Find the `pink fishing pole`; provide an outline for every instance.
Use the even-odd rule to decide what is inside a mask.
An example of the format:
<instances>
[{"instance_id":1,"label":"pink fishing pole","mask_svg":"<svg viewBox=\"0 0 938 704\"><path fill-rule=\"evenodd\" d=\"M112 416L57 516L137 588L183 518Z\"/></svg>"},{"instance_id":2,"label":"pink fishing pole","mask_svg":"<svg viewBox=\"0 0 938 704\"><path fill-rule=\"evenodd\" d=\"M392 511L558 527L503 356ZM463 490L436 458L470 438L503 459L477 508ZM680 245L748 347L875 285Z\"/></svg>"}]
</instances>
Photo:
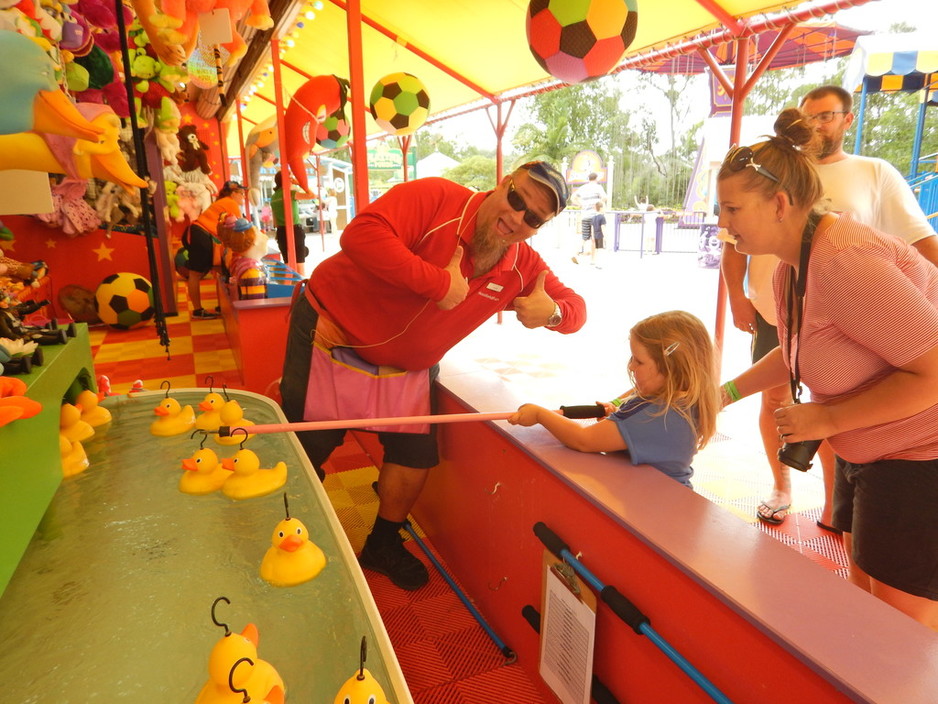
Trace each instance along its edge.
<instances>
[{"instance_id":1,"label":"pink fishing pole","mask_svg":"<svg viewBox=\"0 0 938 704\"><path fill-rule=\"evenodd\" d=\"M241 430L250 434L258 434L338 429L349 429L382 426L471 422L504 420L512 416L516 411L509 412L465 413L415 416L295 422L291 423L262 424L247 426L221 426L218 431L219 436L230 436L236 431ZM594 418L604 416L601 404L584 406L562 406L559 413L571 418Z\"/></svg>"}]
</instances>

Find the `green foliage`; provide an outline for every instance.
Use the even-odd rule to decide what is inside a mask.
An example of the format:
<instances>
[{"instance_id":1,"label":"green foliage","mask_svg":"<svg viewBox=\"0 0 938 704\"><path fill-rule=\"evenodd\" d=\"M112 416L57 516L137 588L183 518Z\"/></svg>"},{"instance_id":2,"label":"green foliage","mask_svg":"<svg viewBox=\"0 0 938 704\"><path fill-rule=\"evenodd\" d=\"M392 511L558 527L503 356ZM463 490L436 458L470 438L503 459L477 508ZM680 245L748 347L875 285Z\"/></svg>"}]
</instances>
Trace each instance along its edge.
<instances>
[{"instance_id":1,"label":"green foliage","mask_svg":"<svg viewBox=\"0 0 938 704\"><path fill-rule=\"evenodd\" d=\"M485 191L493 189L496 184L496 165L495 158L476 154L466 158L458 165L443 172L442 176L455 182L479 191Z\"/></svg>"}]
</instances>

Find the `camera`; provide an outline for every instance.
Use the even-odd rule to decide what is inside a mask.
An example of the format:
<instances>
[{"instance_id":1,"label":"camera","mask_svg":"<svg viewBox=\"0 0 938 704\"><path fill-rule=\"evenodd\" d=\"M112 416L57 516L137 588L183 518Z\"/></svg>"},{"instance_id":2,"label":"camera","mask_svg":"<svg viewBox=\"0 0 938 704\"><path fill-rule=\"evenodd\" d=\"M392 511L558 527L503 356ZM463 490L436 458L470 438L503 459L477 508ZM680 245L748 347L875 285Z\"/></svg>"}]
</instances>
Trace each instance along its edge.
<instances>
[{"instance_id":1,"label":"camera","mask_svg":"<svg viewBox=\"0 0 938 704\"><path fill-rule=\"evenodd\" d=\"M822 441L820 440L810 440L798 442L785 443L778 452L778 458L781 463L797 470L805 472L809 470L812 466L812 461Z\"/></svg>"}]
</instances>

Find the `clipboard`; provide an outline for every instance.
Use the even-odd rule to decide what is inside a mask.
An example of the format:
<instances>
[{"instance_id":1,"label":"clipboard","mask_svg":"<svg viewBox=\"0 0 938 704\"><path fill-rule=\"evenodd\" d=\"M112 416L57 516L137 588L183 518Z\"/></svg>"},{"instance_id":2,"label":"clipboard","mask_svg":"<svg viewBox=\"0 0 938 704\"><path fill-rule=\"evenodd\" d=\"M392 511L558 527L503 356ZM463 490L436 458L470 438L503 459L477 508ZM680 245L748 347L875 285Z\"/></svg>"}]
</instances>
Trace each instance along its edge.
<instances>
[{"instance_id":1,"label":"clipboard","mask_svg":"<svg viewBox=\"0 0 938 704\"><path fill-rule=\"evenodd\" d=\"M595 636L597 597L575 573L572 567L545 549L542 560L542 591L539 666L539 674L563 704L590 704Z\"/></svg>"}]
</instances>

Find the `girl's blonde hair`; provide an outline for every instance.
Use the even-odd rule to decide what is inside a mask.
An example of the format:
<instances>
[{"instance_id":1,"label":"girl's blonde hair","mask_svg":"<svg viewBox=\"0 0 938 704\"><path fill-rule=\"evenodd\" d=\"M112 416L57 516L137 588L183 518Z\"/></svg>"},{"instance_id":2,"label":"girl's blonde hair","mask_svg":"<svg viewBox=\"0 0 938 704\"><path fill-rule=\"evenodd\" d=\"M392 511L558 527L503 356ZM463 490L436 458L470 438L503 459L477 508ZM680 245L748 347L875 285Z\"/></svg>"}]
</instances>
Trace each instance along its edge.
<instances>
[{"instance_id":1,"label":"girl's blonde hair","mask_svg":"<svg viewBox=\"0 0 938 704\"><path fill-rule=\"evenodd\" d=\"M705 447L716 431L716 418L721 406L714 348L704 324L695 316L687 312L678 310L653 315L637 323L631 330L631 336L644 346L664 377L664 386L651 400L657 401L667 408L673 408L689 422L695 433L698 451Z\"/></svg>"}]
</instances>

